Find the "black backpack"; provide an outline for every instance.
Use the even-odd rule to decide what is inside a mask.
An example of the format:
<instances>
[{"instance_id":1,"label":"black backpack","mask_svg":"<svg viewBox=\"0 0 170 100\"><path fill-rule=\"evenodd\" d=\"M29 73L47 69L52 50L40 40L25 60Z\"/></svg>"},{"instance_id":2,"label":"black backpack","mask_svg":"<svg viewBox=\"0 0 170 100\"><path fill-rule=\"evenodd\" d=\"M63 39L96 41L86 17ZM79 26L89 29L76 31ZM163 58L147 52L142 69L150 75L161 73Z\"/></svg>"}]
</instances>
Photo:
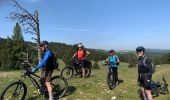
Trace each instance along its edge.
<instances>
[{"instance_id":1,"label":"black backpack","mask_svg":"<svg viewBox=\"0 0 170 100\"><path fill-rule=\"evenodd\" d=\"M53 63L54 69L58 69L59 64L56 57L54 55L54 59Z\"/></svg>"},{"instance_id":2,"label":"black backpack","mask_svg":"<svg viewBox=\"0 0 170 100\"><path fill-rule=\"evenodd\" d=\"M59 64L58 61L58 60L54 53L51 51L53 55L53 67L52 65L53 69L58 69Z\"/></svg>"},{"instance_id":3,"label":"black backpack","mask_svg":"<svg viewBox=\"0 0 170 100\"><path fill-rule=\"evenodd\" d=\"M153 63L154 62L151 62L152 68L152 74L154 74L156 67ZM141 62L145 65L143 66L146 66L145 60L149 57L144 57L143 62Z\"/></svg>"}]
</instances>

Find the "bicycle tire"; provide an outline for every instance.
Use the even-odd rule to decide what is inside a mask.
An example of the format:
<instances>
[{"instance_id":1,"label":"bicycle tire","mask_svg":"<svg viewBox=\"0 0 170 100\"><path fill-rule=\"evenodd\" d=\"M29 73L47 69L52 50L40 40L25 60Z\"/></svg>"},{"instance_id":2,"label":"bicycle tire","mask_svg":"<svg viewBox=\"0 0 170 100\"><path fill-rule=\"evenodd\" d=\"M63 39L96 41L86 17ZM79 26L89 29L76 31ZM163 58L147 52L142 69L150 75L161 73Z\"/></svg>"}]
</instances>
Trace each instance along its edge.
<instances>
[{"instance_id":1,"label":"bicycle tire","mask_svg":"<svg viewBox=\"0 0 170 100\"><path fill-rule=\"evenodd\" d=\"M59 76L55 76L51 78L51 83L53 86L53 94L55 98L58 97L56 98L60 98L64 96L64 94L65 96L68 90L68 84L67 80L63 77Z\"/></svg>"},{"instance_id":2,"label":"bicycle tire","mask_svg":"<svg viewBox=\"0 0 170 100\"><path fill-rule=\"evenodd\" d=\"M166 84L165 83L163 87L160 87L159 92L162 94L169 94L168 85Z\"/></svg>"},{"instance_id":3,"label":"bicycle tire","mask_svg":"<svg viewBox=\"0 0 170 100\"><path fill-rule=\"evenodd\" d=\"M1 93L0 100L24 100L26 96L27 93L27 88L26 86L25 83L21 82L21 81L17 81L10 84L3 90L2 94ZM14 97L13 96L15 96L15 98L16 98L16 96L18 96L19 94L16 94L16 92L20 92L17 90L19 88L21 89L23 88L23 92L22 93L24 94L22 95L23 96L17 99L14 99ZM15 94L14 93L10 93L12 95L13 98L10 99L9 96L7 98L9 99L5 99L7 97L5 96L7 94L8 90L12 89L12 92L14 90ZM15 89L12 89L13 86L17 85L15 88ZM19 86L19 87L18 86ZM21 86L21 87L20 86ZM15 91L16 90L16 91ZM21 92L20 93L21 93Z\"/></svg>"},{"instance_id":4,"label":"bicycle tire","mask_svg":"<svg viewBox=\"0 0 170 100\"><path fill-rule=\"evenodd\" d=\"M89 66L85 68L85 77L90 77L91 71L91 67Z\"/></svg>"},{"instance_id":5,"label":"bicycle tire","mask_svg":"<svg viewBox=\"0 0 170 100\"><path fill-rule=\"evenodd\" d=\"M143 94L141 89L140 86L138 86L137 93L140 99L140 100L144 100Z\"/></svg>"},{"instance_id":6,"label":"bicycle tire","mask_svg":"<svg viewBox=\"0 0 170 100\"><path fill-rule=\"evenodd\" d=\"M116 86L115 82L112 77L112 73L109 71L107 73L107 84L110 90L113 90Z\"/></svg>"},{"instance_id":7,"label":"bicycle tire","mask_svg":"<svg viewBox=\"0 0 170 100\"><path fill-rule=\"evenodd\" d=\"M65 67L61 72L61 76L68 80L69 79L71 79L73 77L74 71L72 67Z\"/></svg>"}]
</instances>

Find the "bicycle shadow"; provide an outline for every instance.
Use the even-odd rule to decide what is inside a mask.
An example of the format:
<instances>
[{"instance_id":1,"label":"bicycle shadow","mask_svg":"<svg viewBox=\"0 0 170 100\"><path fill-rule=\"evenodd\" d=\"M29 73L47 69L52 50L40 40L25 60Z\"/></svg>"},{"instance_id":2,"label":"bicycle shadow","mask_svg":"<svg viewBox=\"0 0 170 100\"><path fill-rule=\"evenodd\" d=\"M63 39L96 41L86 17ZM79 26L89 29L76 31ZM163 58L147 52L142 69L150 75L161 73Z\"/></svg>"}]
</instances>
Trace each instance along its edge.
<instances>
[{"instance_id":1,"label":"bicycle shadow","mask_svg":"<svg viewBox=\"0 0 170 100\"><path fill-rule=\"evenodd\" d=\"M65 96L69 96L70 95L76 91L76 88L73 86L68 86L68 90ZM30 97L27 99L25 100L35 100L41 98L43 96L38 95L37 96L31 97Z\"/></svg>"},{"instance_id":2,"label":"bicycle shadow","mask_svg":"<svg viewBox=\"0 0 170 100\"><path fill-rule=\"evenodd\" d=\"M68 89L67 94L64 96L68 96L75 92L77 90L76 87L72 86L69 86Z\"/></svg>"},{"instance_id":3,"label":"bicycle shadow","mask_svg":"<svg viewBox=\"0 0 170 100\"><path fill-rule=\"evenodd\" d=\"M119 79L118 82L120 84L124 83L124 80Z\"/></svg>"}]
</instances>

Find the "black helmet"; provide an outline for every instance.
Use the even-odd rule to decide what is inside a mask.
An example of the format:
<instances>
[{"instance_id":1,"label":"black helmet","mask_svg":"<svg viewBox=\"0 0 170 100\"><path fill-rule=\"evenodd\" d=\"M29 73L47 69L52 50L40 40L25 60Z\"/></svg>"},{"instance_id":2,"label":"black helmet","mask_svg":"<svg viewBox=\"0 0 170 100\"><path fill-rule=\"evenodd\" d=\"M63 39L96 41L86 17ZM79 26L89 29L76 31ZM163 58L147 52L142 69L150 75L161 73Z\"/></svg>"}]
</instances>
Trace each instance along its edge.
<instances>
[{"instance_id":1,"label":"black helmet","mask_svg":"<svg viewBox=\"0 0 170 100\"><path fill-rule=\"evenodd\" d=\"M46 44L47 46L48 44L48 42L46 41L41 41L40 44L40 46L42 46Z\"/></svg>"},{"instance_id":2,"label":"black helmet","mask_svg":"<svg viewBox=\"0 0 170 100\"><path fill-rule=\"evenodd\" d=\"M108 52L110 53L114 53L116 51L112 49Z\"/></svg>"},{"instance_id":3,"label":"black helmet","mask_svg":"<svg viewBox=\"0 0 170 100\"><path fill-rule=\"evenodd\" d=\"M142 46L140 46L136 48L136 52L141 52L141 51L145 52L145 48Z\"/></svg>"}]
</instances>

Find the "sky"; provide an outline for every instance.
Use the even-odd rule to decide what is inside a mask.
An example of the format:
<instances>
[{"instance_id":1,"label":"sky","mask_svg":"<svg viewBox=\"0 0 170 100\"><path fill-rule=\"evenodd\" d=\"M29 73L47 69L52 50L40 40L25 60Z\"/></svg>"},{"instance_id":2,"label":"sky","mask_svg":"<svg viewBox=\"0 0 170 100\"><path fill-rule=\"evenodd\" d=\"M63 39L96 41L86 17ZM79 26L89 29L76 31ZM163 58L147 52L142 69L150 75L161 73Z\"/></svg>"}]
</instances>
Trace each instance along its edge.
<instances>
[{"instance_id":1,"label":"sky","mask_svg":"<svg viewBox=\"0 0 170 100\"><path fill-rule=\"evenodd\" d=\"M46 40L50 42L59 42L69 44L83 43L87 48L103 49L107 50L111 49L120 50L134 50L138 46L143 46L147 48L158 49L170 49L169 45L170 41L170 0L18 0L20 4L30 12L37 10L39 11L40 30L41 36L41 40ZM0 37L6 38L7 36L11 37L13 33L13 29L16 23L17 22L6 18L8 17L10 12L14 11L15 9L7 4L4 0L0 0ZM30 38L34 35L26 34L23 31L24 39L28 41L34 41Z\"/></svg>"}]
</instances>

